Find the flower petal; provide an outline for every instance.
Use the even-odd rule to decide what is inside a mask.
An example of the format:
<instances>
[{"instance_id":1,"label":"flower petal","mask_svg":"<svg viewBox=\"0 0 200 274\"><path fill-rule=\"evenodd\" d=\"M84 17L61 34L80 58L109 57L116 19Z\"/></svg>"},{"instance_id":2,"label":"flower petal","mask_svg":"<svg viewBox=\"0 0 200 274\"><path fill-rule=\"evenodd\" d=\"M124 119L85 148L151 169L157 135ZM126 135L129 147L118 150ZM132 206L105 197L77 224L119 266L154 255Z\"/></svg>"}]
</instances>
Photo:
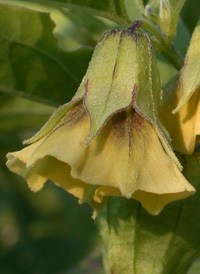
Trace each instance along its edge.
<instances>
[{"instance_id":1,"label":"flower petal","mask_svg":"<svg viewBox=\"0 0 200 274\"><path fill-rule=\"evenodd\" d=\"M48 155L48 156L52 156L63 162L68 164L71 166L76 165L84 160L85 156L85 151L86 149L84 144L88 134L89 130L89 120L87 116L86 112L83 106L79 104L72 109L60 122L51 132L48 136L46 136L37 148L32 154L28 162L28 166L33 166L38 160L43 158Z\"/></svg>"},{"instance_id":2,"label":"flower petal","mask_svg":"<svg viewBox=\"0 0 200 274\"><path fill-rule=\"evenodd\" d=\"M96 139L87 147L84 146L84 142L87 136L89 129L89 120L86 114L79 109L79 116L70 115L75 118L70 119L66 116L58 127L39 145L30 158L29 165L33 165L40 159L50 155L67 164L72 168L71 175L76 178L90 185L109 186L120 191L121 195L130 198L134 198L142 203L150 212L155 214L159 212L163 206L171 201L184 198L194 193L195 189L188 183L175 164L168 156L164 150L160 142L156 132L150 122L145 120L132 110L130 116L124 112L120 114L116 114L107 124ZM100 189L96 189L96 196L100 194Z\"/></svg>"},{"instance_id":3,"label":"flower petal","mask_svg":"<svg viewBox=\"0 0 200 274\"><path fill-rule=\"evenodd\" d=\"M188 193L187 191L178 193L174 193L158 194L142 191L139 190L132 194L131 198L132 198L140 202L141 202L142 205L150 214L155 215L159 214L162 209L169 203L173 201L179 200L188 197ZM99 198L107 196L121 196L121 194L119 190L115 188L111 187L100 186L96 194Z\"/></svg>"},{"instance_id":4,"label":"flower petal","mask_svg":"<svg viewBox=\"0 0 200 274\"><path fill-rule=\"evenodd\" d=\"M28 165L29 160L36 149L42 142L42 141L33 144L27 147L20 151L7 154L7 166L11 171L16 173L20 175L26 179L31 190L36 191L40 190L48 179L52 180L53 182L72 194L81 199L83 199L85 193L90 186L86 184L77 179L72 178L70 174L71 169L68 164L64 163L65 162L60 161L53 157L44 155L37 161L32 165Z\"/></svg>"},{"instance_id":5,"label":"flower petal","mask_svg":"<svg viewBox=\"0 0 200 274\"><path fill-rule=\"evenodd\" d=\"M47 179L39 175L32 169L27 167L26 165L32 152L34 151L39 144L39 142L37 142L21 150L21 151L9 153L7 154L7 158L8 160L6 164L9 169L19 175L20 175L26 179L31 190L36 191L40 190L43 186Z\"/></svg>"},{"instance_id":6,"label":"flower petal","mask_svg":"<svg viewBox=\"0 0 200 274\"><path fill-rule=\"evenodd\" d=\"M156 195L164 195L160 202L163 206L158 205L159 209L172 200L180 199L188 196L194 193L195 189L188 183L175 164L168 156L164 150L152 125L136 114L131 122L126 119L122 121L112 119L94 142L86 149L85 154L84 162L76 166L72 165L72 176L80 179L90 184L111 186L120 190L122 196L129 198L133 197L150 206L151 200L144 201L148 194L154 197L158 200ZM141 195L137 195L137 191L146 192Z\"/></svg>"},{"instance_id":7,"label":"flower petal","mask_svg":"<svg viewBox=\"0 0 200 274\"><path fill-rule=\"evenodd\" d=\"M8 167L13 171L23 176L27 181L32 190L37 191L43 186L47 179L50 179L57 184L83 201L90 199L98 211L104 196L111 195L120 195L140 201L145 208L151 213L156 214L170 201L181 199L193 194L195 190L186 180L172 160L166 153L161 144L156 132L151 123L145 120L132 109L116 114L107 124L102 130L97 138L87 147L84 145L89 131L89 119L83 105L79 104L72 109L60 122L56 128L47 136L38 142L18 152L8 154Z\"/></svg>"},{"instance_id":8,"label":"flower petal","mask_svg":"<svg viewBox=\"0 0 200 274\"><path fill-rule=\"evenodd\" d=\"M172 111L175 107L182 93L180 86L176 86L170 90L165 96L165 101L161 115L161 118L163 123L169 132L172 139L172 144L175 150L181 152L185 154L193 154L196 143L197 136L200 135L200 125L199 121L200 113L200 88L198 88L189 100L179 111L172 115Z\"/></svg>"}]
</instances>

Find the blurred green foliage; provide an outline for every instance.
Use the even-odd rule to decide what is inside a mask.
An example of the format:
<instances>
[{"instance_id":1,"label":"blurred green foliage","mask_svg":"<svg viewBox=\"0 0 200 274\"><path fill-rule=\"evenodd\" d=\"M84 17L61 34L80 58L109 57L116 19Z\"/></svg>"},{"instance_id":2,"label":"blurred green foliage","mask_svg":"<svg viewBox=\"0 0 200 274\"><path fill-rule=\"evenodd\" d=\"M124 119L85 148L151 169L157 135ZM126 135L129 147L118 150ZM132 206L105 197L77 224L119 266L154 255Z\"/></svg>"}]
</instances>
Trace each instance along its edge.
<instances>
[{"instance_id":1,"label":"blurred green foliage","mask_svg":"<svg viewBox=\"0 0 200 274\"><path fill-rule=\"evenodd\" d=\"M54 26L53 22L48 14L36 12L18 7L13 7L0 5L0 55L1 64L0 67L0 86L1 90L8 94L15 95L20 94L26 98L38 100L42 102L54 105L59 105L69 101L77 89L86 69L92 53L91 49L82 47L71 52L62 50L57 47L57 42L52 33ZM79 66L79 62L83 65ZM21 26L24 26L23 31Z\"/></svg>"},{"instance_id":2,"label":"blurred green foliage","mask_svg":"<svg viewBox=\"0 0 200 274\"><path fill-rule=\"evenodd\" d=\"M27 137L41 127L54 108L25 100L14 98L6 103L2 103L0 113L0 210L0 273L11 274L18 273L23 274L32 273L43 274L58 273L60 271L71 267L81 259L89 252L96 242L96 229L91 218L92 210L86 205L79 206L76 199L61 189L49 182L41 192L35 194L29 191L26 183L19 177L9 172L5 166L5 155L8 150L16 150L22 147L21 143L23 139Z\"/></svg>"}]
</instances>

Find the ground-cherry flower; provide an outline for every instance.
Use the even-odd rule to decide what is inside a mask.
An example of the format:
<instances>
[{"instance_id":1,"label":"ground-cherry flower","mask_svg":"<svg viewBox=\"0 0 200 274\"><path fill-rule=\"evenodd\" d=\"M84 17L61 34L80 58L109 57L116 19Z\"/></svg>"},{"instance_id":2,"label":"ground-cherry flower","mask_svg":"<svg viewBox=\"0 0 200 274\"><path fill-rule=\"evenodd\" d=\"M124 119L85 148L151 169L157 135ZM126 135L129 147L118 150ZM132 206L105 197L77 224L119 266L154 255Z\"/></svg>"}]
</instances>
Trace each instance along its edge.
<instances>
[{"instance_id":1,"label":"ground-cherry flower","mask_svg":"<svg viewBox=\"0 0 200 274\"><path fill-rule=\"evenodd\" d=\"M194 193L194 188L189 184L180 171L180 165L170 147L168 140L168 134L160 122L158 116L161 105L161 90L158 69L148 36L137 33L136 28L140 24L137 22L126 30L116 30L105 33L99 42L95 50L87 72L76 94L71 102L60 107L41 130L26 143L30 145L18 152L8 153L8 160L7 165L10 170L24 177L33 191L38 191L48 179L79 198L81 202L88 201L93 205L97 212L108 196L121 196L138 200L151 214L158 214L165 205L172 201L184 198Z\"/></svg>"},{"instance_id":2,"label":"ground-cherry flower","mask_svg":"<svg viewBox=\"0 0 200 274\"><path fill-rule=\"evenodd\" d=\"M200 134L200 46L199 48L200 40L200 22L199 22L193 33L185 60L185 63L181 71L179 81L174 85L165 93L164 100L163 108L161 113L162 121L166 127L169 132L172 139L172 143L175 150L181 152L185 154L191 154L194 152L195 146L198 141L198 137Z\"/></svg>"}]
</instances>

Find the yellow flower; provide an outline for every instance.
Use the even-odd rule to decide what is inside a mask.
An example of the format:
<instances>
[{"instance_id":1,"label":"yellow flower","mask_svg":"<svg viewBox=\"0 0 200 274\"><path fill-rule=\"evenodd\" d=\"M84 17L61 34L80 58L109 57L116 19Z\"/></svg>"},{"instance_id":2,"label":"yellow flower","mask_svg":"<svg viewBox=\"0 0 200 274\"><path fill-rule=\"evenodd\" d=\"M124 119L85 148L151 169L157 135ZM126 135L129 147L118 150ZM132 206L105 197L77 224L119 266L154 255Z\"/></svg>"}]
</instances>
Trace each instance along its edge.
<instances>
[{"instance_id":1,"label":"yellow flower","mask_svg":"<svg viewBox=\"0 0 200 274\"><path fill-rule=\"evenodd\" d=\"M158 214L166 204L172 201L184 198L194 193L195 189L188 183L180 171L178 162L165 138L167 134L159 121L157 115L160 104L160 84L157 68L148 37L144 35L139 35L133 28L121 31L113 31L106 33L99 43L95 51L89 67L77 93L71 102L59 108L53 115L44 127L32 138L26 142L32 144L18 152L8 153L8 160L7 165L10 170L24 177L33 191L38 191L48 179L79 198L81 202L87 201L91 203L97 212L102 206L107 196L121 196L136 199L152 214Z\"/></svg>"},{"instance_id":2,"label":"yellow flower","mask_svg":"<svg viewBox=\"0 0 200 274\"><path fill-rule=\"evenodd\" d=\"M33 191L38 191L42 187L48 178L57 184L83 201L88 192L90 186L94 186L92 196L94 208L101 202L104 196L123 196L129 198L133 198L141 202L144 207L152 214L157 214L165 205L171 201L187 197L194 192L193 187L188 183L174 163L165 152L153 127L150 122L141 117L133 108L126 110L114 115L103 128L96 139L87 148L85 145L89 129L89 118L81 101L75 105L61 120L51 132L38 141L19 152L9 153L7 165L10 170L24 177Z\"/></svg>"},{"instance_id":3,"label":"yellow flower","mask_svg":"<svg viewBox=\"0 0 200 274\"><path fill-rule=\"evenodd\" d=\"M200 20L193 33L190 43L186 57L184 66L181 71L179 83L172 86L165 94L163 107L161 115L161 119L163 123L169 132L172 139L172 144L175 150L181 152L185 154L192 154L194 150L198 138L197 138L200 134L200 49L199 45L200 37Z\"/></svg>"},{"instance_id":4,"label":"yellow flower","mask_svg":"<svg viewBox=\"0 0 200 274\"><path fill-rule=\"evenodd\" d=\"M180 110L174 114L172 112L175 108L181 97L182 91L181 87L178 83L170 89L166 94L164 98L164 102L162 111L161 115L161 119L163 123L169 132L172 139L172 145L175 150L185 154L192 154L194 151L198 138L197 138L200 134L200 88L197 89L189 100L182 106Z\"/></svg>"}]
</instances>

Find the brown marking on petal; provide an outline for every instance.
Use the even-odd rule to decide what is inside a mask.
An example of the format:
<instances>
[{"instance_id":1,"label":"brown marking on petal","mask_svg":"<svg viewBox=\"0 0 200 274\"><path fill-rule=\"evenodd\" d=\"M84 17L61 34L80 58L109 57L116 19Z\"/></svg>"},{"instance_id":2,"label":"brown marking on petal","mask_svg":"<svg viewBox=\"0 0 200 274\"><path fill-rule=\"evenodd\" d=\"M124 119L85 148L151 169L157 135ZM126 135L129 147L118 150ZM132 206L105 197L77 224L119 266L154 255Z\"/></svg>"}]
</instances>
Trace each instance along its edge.
<instances>
[{"instance_id":1,"label":"brown marking on petal","mask_svg":"<svg viewBox=\"0 0 200 274\"><path fill-rule=\"evenodd\" d=\"M116 137L120 138L124 137L126 129L125 123L126 123L127 114L126 111L123 111L123 112L116 114L113 118L113 122L112 120L113 125L113 129L114 129L113 133Z\"/></svg>"},{"instance_id":2,"label":"brown marking on petal","mask_svg":"<svg viewBox=\"0 0 200 274\"><path fill-rule=\"evenodd\" d=\"M138 126L138 128L143 127L144 123L144 119L135 111L133 113L132 111L131 119L133 124Z\"/></svg>"},{"instance_id":3,"label":"brown marking on petal","mask_svg":"<svg viewBox=\"0 0 200 274\"><path fill-rule=\"evenodd\" d=\"M135 110L133 114L132 112L131 119L131 123L132 129L134 129L140 137L142 137L141 132L141 131L144 127L144 121L143 117L141 117Z\"/></svg>"},{"instance_id":4,"label":"brown marking on petal","mask_svg":"<svg viewBox=\"0 0 200 274\"><path fill-rule=\"evenodd\" d=\"M115 274L115 271L112 266L110 269L110 274Z\"/></svg>"},{"instance_id":5,"label":"brown marking on petal","mask_svg":"<svg viewBox=\"0 0 200 274\"><path fill-rule=\"evenodd\" d=\"M131 157L132 149L132 145L134 141L135 135L137 134L142 140L143 138L142 129L144 126L144 122L143 118L139 115L138 114L133 108L132 108L128 110L127 125L128 140L129 156L129 160Z\"/></svg>"},{"instance_id":6,"label":"brown marking on petal","mask_svg":"<svg viewBox=\"0 0 200 274\"><path fill-rule=\"evenodd\" d=\"M62 123L65 122L63 123L70 125L68 126L73 126L81 120L86 116L86 112L82 103L82 102L77 104L66 114L68 115L65 115L61 121Z\"/></svg>"},{"instance_id":7,"label":"brown marking on petal","mask_svg":"<svg viewBox=\"0 0 200 274\"><path fill-rule=\"evenodd\" d=\"M128 135L129 149L129 158L131 157L132 145L132 144L134 140L134 134L136 133L142 138L141 130L144 124L143 121L142 117L140 117L136 111L132 108L131 108L126 112L128 113L127 118L127 131Z\"/></svg>"},{"instance_id":8,"label":"brown marking on petal","mask_svg":"<svg viewBox=\"0 0 200 274\"><path fill-rule=\"evenodd\" d=\"M129 109L116 114L113 118L112 121L113 129L114 129L113 133L116 137L120 138L124 137L124 136L126 132L126 127L130 138L131 133L131 129L135 129L138 133L144 126L144 119L131 107Z\"/></svg>"},{"instance_id":9,"label":"brown marking on petal","mask_svg":"<svg viewBox=\"0 0 200 274\"><path fill-rule=\"evenodd\" d=\"M137 134L140 138L144 138L143 137L142 131L144 131L145 122L144 118L135 111L136 110L131 107L133 106L129 106L129 108L118 113L114 115L111 121L112 129L112 133L114 137L116 137L115 141L114 141L116 144L116 148L120 148L122 142L127 142L128 146L129 154L129 158L131 158L132 146L132 145L134 141L134 136Z\"/></svg>"}]
</instances>

